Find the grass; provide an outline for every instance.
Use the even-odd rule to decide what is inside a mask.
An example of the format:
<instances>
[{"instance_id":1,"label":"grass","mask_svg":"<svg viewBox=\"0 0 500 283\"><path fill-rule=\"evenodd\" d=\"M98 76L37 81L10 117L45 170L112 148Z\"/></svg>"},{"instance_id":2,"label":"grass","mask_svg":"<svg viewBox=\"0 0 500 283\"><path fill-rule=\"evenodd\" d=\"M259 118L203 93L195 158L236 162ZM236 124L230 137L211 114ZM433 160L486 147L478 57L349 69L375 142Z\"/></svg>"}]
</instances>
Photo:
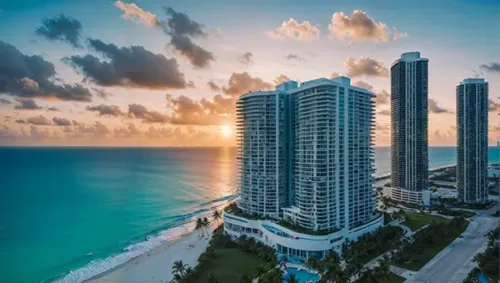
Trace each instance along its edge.
<instances>
[{"instance_id":1,"label":"grass","mask_svg":"<svg viewBox=\"0 0 500 283\"><path fill-rule=\"evenodd\" d=\"M460 235L465 231L469 224L469 221L464 221L463 225L460 227L459 232L454 235L443 240L442 243L432 246L428 246L423 249L420 253L416 254L412 254L412 258L410 262L404 263L393 263L393 265L413 271L418 271L437 255L438 253L450 244Z\"/></svg>"},{"instance_id":2,"label":"grass","mask_svg":"<svg viewBox=\"0 0 500 283\"><path fill-rule=\"evenodd\" d=\"M216 251L216 258L206 265L203 271L203 275L193 282L198 283L206 283L208 279L209 274L212 274L218 277L221 283L229 283L238 282L241 276L245 275L250 278L254 277L256 267L262 266L265 262L253 254L246 253L237 248L218 248Z\"/></svg>"},{"instance_id":3,"label":"grass","mask_svg":"<svg viewBox=\"0 0 500 283\"><path fill-rule=\"evenodd\" d=\"M389 277L389 283L402 283L406 280L405 278L400 276L393 273L391 273Z\"/></svg>"},{"instance_id":4,"label":"grass","mask_svg":"<svg viewBox=\"0 0 500 283\"><path fill-rule=\"evenodd\" d=\"M402 224L406 226L412 230L413 231L415 231L426 225L431 223L434 221L440 223L448 222L449 220L445 218L438 216L412 212L406 212L405 210L404 215L405 219L406 219Z\"/></svg>"}]
</instances>

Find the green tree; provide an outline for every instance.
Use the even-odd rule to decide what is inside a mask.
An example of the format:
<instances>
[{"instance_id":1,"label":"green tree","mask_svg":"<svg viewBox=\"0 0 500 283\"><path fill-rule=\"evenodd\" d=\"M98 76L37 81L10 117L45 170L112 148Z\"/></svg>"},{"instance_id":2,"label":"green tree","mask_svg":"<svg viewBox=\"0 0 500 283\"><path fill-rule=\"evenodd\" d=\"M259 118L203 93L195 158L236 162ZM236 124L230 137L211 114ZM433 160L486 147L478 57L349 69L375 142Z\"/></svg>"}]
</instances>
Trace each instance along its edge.
<instances>
[{"instance_id":1,"label":"green tree","mask_svg":"<svg viewBox=\"0 0 500 283\"><path fill-rule=\"evenodd\" d=\"M212 215L213 219L217 221L217 226L219 226L219 222L222 217L221 218L221 214L218 210L214 210Z\"/></svg>"}]
</instances>

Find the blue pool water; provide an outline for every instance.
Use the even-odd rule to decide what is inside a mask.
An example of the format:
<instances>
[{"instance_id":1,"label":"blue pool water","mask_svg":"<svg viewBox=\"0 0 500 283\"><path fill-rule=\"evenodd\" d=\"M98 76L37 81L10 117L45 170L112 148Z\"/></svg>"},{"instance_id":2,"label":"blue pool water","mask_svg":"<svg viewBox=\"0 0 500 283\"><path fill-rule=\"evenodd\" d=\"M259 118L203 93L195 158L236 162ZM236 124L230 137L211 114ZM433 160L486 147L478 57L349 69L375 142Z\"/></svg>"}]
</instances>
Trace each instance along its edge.
<instances>
[{"instance_id":1,"label":"blue pool water","mask_svg":"<svg viewBox=\"0 0 500 283\"><path fill-rule=\"evenodd\" d=\"M288 268L286 274L294 274L298 280L299 283L318 282L320 278L321 277L317 274L311 273L306 270L303 269L299 270L295 268ZM284 281L285 283L289 283L288 282L285 278Z\"/></svg>"},{"instance_id":2,"label":"blue pool water","mask_svg":"<svg viewBox=\"0 0 500 283\"><path fill-rule=\"evenodd\" d=\"M482 283L491 283L490 279L482 272L478 274L477 279Z\"/></svg>"}]
</instances>

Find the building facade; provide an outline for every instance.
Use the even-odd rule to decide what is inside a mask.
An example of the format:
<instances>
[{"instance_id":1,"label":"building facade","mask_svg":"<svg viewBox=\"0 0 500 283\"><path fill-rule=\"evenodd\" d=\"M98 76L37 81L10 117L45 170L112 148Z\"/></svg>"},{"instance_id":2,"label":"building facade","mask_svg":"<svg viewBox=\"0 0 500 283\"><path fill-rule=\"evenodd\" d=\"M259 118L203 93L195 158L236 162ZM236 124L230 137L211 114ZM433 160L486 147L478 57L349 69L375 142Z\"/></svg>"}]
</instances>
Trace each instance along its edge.
<instances>
[{"instance_id":1,"label":"building facade","mask_svg":"<svg viewBox=\"0 0 500 283\"><path fill-rule=\"evenodd\" d=\"M245 234L276 248L280 253L302 257L323 256L328 250L335 249L339 251L345 240L352 240L383 225L383 217L374 214L375 204L375 194L373 190L374 156L373 140L375 104L373 92L350 85L350 78L340 77L332 79L318 79L298 84L292 81L281 84L273 91L248 93L241 96L237 103L237 127L240 173L239 177L241 197L237 205L247 214L286 220L309 231L321 232L322 236L299 233L279 225L273 220L259 220L254 217L243 217L226 213L224 217L226 233L235 237Z\"/></svg>"},{"instance_id":2,"label":"building facade","mask_svg":"<svg viewBox=\"0 0 500 283\"><path fill-rule=\"evenodd\" d=\"M488 200L487 185L488 161L488 83L483 79L475 78L473 79L465 79L456 87L457 115L457 196L459 201L466 203L482 203Z\"/></svg>"},{"instance_id":3,"label":"building facade","mask_svg":"<svg viewBox=\"0 0 500 283\"><path fill-rule=\"evenodd\" d=\"M411 192L420 192L428 189L428 59L421 57L419 52L409 52L402 54L400 59L396 60L391 67L391 167L391 186L397 189L398 193L408 194Z\"/></svg>"},{"instance_id":4,"label":"building facade","mask_svg":"<svg viewBox=\"0 0 500 283\"><path fill-rule=\"evenodd\" d=\"M278 91L261 91L245 94L237 101L236 108L237 112L236 123L237 128L236 133L238 152L239 186L241 190L241 197L239 205L246 213L279 218L282 207L288 204L288 171L286 159L287 154L287 138L286 105L287 101L284 92Z\"/></svg>"}]
</instances>

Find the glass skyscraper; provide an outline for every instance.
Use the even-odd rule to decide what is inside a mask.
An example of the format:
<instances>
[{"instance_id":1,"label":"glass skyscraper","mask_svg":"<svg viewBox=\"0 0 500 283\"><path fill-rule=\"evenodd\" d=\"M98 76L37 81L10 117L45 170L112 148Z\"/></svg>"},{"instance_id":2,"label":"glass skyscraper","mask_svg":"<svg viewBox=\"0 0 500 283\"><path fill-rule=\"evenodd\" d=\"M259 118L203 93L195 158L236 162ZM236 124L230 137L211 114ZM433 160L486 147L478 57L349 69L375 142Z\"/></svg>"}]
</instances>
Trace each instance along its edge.
<instances>
[{"instance_id":1,"label":"glass skyscraper","mask_svg":"<svg viewBox=\"0 0 500 283\"><path fill-rule=\"evenodd\" d=\"M465 79L456 87L457 119L457 185L458 201L466 203L481 203L488 200L487 187L488 153L488 84L484 79L476 78L471 79Z\"/></svg>"},{"instance_id":2,"label":"glass skyscraper","mask_svg":"<svg viewBox=\"0 0 500 283\"><path fill-rule=\"evenodd\" d=\"M428 189L428 59L421 57L419 52L403 53L400 59L396 60L391 67L391 153L392 163L391 178L392 194L395 199L407 202L418 203L422 201L420 192Z\"/></svg>"}]
</instances>

